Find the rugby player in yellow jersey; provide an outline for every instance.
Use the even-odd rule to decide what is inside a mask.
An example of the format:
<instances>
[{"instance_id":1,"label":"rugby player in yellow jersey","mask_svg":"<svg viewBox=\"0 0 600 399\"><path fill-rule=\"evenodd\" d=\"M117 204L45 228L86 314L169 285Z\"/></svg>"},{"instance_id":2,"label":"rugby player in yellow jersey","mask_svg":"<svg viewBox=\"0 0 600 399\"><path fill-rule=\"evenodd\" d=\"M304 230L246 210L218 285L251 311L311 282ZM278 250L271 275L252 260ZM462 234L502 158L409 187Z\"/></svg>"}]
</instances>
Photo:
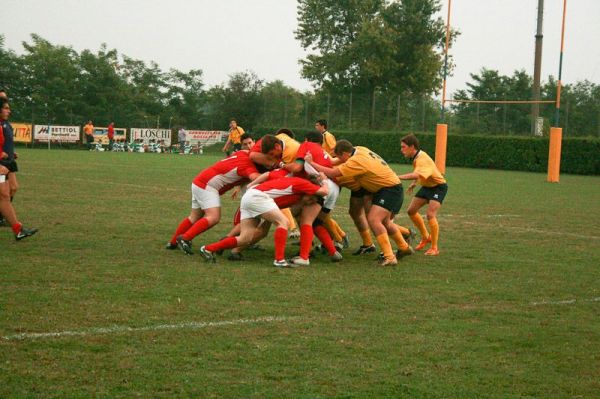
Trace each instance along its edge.
<instances>
[{"instance_id":1,"label":"rugby player in yellow jersey","mask_svg":"<svg viewBox=\"0 0 600 399\"><path fill-rule=\"evenodd\" d=\"M409 134L401 139L401 151L404 157L412 160L414 171L411 173L400 175L399 178L403 180L414 180L406 192L411 193L418 182L422 187L415 195L410 204L408 210L408 215L419 230L421 234L421 241L415 249L420 250L424 249L427 244L431 243L431 248L425 252L425 255L434 256L439 255L438 243L439 233L439 227L437 219L437 214L446 195L448 188L445 179L436 166L430 156L420 149L418 138L413 134ZM427 217L431 234L428 233L423 219L417 211L428 202Z\"/></svg>"},{"instance_id":2,"label":"rugby player in yellow jersey","mask_svg":"<svg viewBox=\"0 0 600 399\"><path fill-rule=\"evenodd\" d=\"M333 158L337 157L334 152L336 142L335 136L328 131L328 125L326 120L321 119L316 121L315 125L315 129L323 135L323 141L322 146L325 152L326 152Z\"/></svg>"},{"instance_id":3,"label":"rugby player in yellow jersey","mask_svg":"<svg viewBox=\"0 0 600 399\"><path fill-rule=\"evenodd\" d=\"M233 147L233 152L241 150L241 136L246 133L243 128L237 125L237 121L235 119L231 119L229 127L230 127L228 139L223 148L222 151L227 153L227 156L230 156L231 152L229 149L230 145Z\"/></svg>"},{"instance_id":4,"label":"rugby player in yellow jersey","mask_svg":"<svg viewBox=\"0 0 600 399\"><path fill-rule=\"evenodd\" d=\"M381 157L366 147L354 146L347 140L339 140L335 147L334 152L340 163L337 167L329 168L313 163L310 155L305 158L316 169L331 178L341 177L346 178L352 177L365 191L372 194L372 201L365 200L368 224L376 237L384 256L380 263L382 266L393 265L397 264L397 257L413 254L413 250L405 241L399 228L393 221L394 215L398 213L402 205L403 199L403 191L400 179ZM396 243L399 249L394 255L390 241L390 236Z\"/></svg>"}]
</instances>

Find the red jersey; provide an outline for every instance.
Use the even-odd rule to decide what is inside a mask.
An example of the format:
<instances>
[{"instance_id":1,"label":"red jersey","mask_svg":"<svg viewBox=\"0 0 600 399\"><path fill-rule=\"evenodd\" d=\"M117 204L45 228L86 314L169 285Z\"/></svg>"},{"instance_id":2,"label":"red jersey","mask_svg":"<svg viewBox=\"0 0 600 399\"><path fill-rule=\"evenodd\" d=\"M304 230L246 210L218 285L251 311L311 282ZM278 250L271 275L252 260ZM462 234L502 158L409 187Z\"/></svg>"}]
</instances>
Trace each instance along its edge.
<instances>
[{"instance_id":1,"label":"red jersey","mask_svg":"<svg viewBox=\"0 0 600 399\"><path fill-rule=\"evenodd\" d=\"M275 201L279 208L284 209L294 204L300 200L303 195L314 195L321 187L305 179L297 177L285 177L267 181L252 188L264 192Z\"/></svg>"},{"instance_id":2,"label":"red jersey","mask_svg":"<svg viewBox=\"0 0 600 399\"><path fill-rule=\"evenodd\" d=\"M114 127L109 125L107 131L107 136L111 141L114 137Z\"/></svg>"},{"instance_id":3,"label":"red jersey","mask_svg":"<svg viewBox=\"0 0 600 399\"><path fill-rule=\"evenodd\" d=\"M3 148L4 142L4 138L2 126L0 124L0 153L1 153Z\"/></svg>"},{"instance_id":4,"label":"red jersey","mask_svg":"<svg viewBox=\"0 0 600 399\"><path fill-rule=\"evenodd\" d=\"M193 181L196 186L205 189L207 186L218 190L221 195L233 187L241 184L248 180L250 176L254 173L258 174L256 167L249 157L248 153L244 151L239 151L228 157L214 164L197 175Z\"/></svg>"},{"instance_id":5,"label":"red jersey","mask_svg":"<svg viewBox=\"0 0 600 399\"><path fill-rule=\"evenodd\" d=\"M304 158L307 153L310 152L313 158L313 162L317 164L328 168L332 168L333 166L331 159L328 153L323 150L322 146L316 143L305 141L300 145L295 159L304 161ZM305 177L308 175L304 169L295 175L301 177Z\"/></svg>"}]
</instances>

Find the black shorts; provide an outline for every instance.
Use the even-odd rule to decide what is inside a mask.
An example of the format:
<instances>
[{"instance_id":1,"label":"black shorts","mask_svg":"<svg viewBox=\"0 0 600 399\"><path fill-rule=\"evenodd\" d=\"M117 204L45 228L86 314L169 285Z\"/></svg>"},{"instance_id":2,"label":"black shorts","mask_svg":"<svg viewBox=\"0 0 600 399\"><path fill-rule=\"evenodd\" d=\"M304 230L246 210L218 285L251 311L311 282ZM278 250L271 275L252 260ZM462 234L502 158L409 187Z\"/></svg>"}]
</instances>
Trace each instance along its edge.
<instances>
[{"instance_id":1,"label":"black shorts","mask_svg":"<svg viewBox=\"0 0 600 399\"><path fill-rule=\"evenodd\" d=\"M242 147L241 143L236 143L238 144L233 144L232 149L233 147L233 151L239 151L243 148Z\"/></svg>"},{"instance_id":2,"label":"black shorts","mask_svg":"<svg viewBox=\"0 0 600 399\"><path fill-rule=\"evenodd\" d=\"M432 187L423 187L416 193L415 197L426 199L428 202L432 200L442 203L447 193L448 189L448 185L445 183Z\"/></svg>"},{"instance_id":3,"label":"black shorts","mask_svg":"<svg viewBox=\"0 0 600 399\"><path fill-rule=\"evenodd\" d=\"M0 160L0 165L1 165L5 167L9 170L9 173L13 173L18 171L18 169L17 162L14 160L9 161L7 160Z\"/></svg>"},{"instance_id":4,"label":"black shorts","mask_svg":"<svg viewBox=\"0 0 600 399\"><path fill-rule=\"evenodd\" d=\"M354 198L363 198L364 196L371 195L371 193L363 188L360 189L355 191L351 191L351 197Z\"/></svg>"},{"instance_id":5,"label":"black shorts","mask_svg":"<svg viewBox=\"0 0 600 399\"><path fill-rule=\"evenodd\" d=\"M383 188L374 194L373 193L373 197L372 204L382 207L388 210L393 214L397 214L400 210L403 203L403 188L401 184L390 187Z\"/></svg>"}]
</instances>

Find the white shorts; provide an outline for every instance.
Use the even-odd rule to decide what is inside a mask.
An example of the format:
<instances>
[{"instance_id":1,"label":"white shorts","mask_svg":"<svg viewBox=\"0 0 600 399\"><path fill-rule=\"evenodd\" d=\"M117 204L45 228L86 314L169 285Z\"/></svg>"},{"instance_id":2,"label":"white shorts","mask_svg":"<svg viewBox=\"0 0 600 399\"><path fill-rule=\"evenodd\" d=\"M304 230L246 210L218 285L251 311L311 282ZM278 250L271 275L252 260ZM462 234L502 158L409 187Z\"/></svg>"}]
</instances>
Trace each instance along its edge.
<instances>
[{"instance_id":1,"label":"white shorts","mask_svg":"<svg viewBox=\"0 0 600 399\"><path fill-rule=\"evenodd\" d=\"M192 193L192 203L191 205L192 209L203 209L201 210L212 208L221 207L220 198L219 192L215 189L209 186L203 189L192 183L191 189Z\"/></svg>"},{"instance_id":2,"label":"white shorts","mask_svg":"<svg viewBox=\"0 0 600 399\"><path fill-rule=\"evenodd\" d=\"M240 206L241 220L253 218L278 208L273 199L268 196L265 192L250 188L242 197Z\"/></svg>"},{"instance_id":3,"label":"white shorts","mask_svg":"<svg viewBox=\"0 0 600 399\"><path fill-rule=\"evenodd\" d=\"M324 198L324 202L323 207L324 209L333 210L335 206L340 193L340 189L338 185L330 179L326 180L328 187L328 194Z\"/></svg>"}]
</instances>

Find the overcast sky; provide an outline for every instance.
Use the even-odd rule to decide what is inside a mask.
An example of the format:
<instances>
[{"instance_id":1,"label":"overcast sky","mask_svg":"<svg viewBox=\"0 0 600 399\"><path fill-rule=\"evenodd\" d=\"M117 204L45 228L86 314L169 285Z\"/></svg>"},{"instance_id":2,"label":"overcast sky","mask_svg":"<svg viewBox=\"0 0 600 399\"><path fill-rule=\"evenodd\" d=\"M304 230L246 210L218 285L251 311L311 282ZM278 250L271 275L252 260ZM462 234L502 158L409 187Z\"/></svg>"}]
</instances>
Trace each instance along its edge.
<instances>
[{"instance_id":1,"label":"overcast sky","mask_svg":"<svg viewBox=\"0 0 600 399\"><path fill-rule=\"evenodd\" d=\"M154 60L163 69L175 68L180 70L203 69L205 83L209 86L225 82L229 74L250 69L267 81L279 79L300 90L311 89L311 83L301 78L298 60L306 55L294 37L297 21L297 0L3 0L1 32L5 37L5 46L21 54L23 41L30 41L30 33L37 33L52 43L72 46L77 52L86 49L97 51L102 42L128 56L146 61ZM524 69L533 75L533 56L538 0L453 0L451 26L462 32L451 52L457 67L448 82L449 93L464 88L470 74L486 67L511 75L515 69ZM600 83L600 22L600 0L569 0L568 7L563 80L568 83L586 79ZM545 0L543 65L542 76L545 80L549 74L557 76L563 0ZM440 14L445 20L447 0L443 0L443 9Z\"/></svg>"}]
</instances>

